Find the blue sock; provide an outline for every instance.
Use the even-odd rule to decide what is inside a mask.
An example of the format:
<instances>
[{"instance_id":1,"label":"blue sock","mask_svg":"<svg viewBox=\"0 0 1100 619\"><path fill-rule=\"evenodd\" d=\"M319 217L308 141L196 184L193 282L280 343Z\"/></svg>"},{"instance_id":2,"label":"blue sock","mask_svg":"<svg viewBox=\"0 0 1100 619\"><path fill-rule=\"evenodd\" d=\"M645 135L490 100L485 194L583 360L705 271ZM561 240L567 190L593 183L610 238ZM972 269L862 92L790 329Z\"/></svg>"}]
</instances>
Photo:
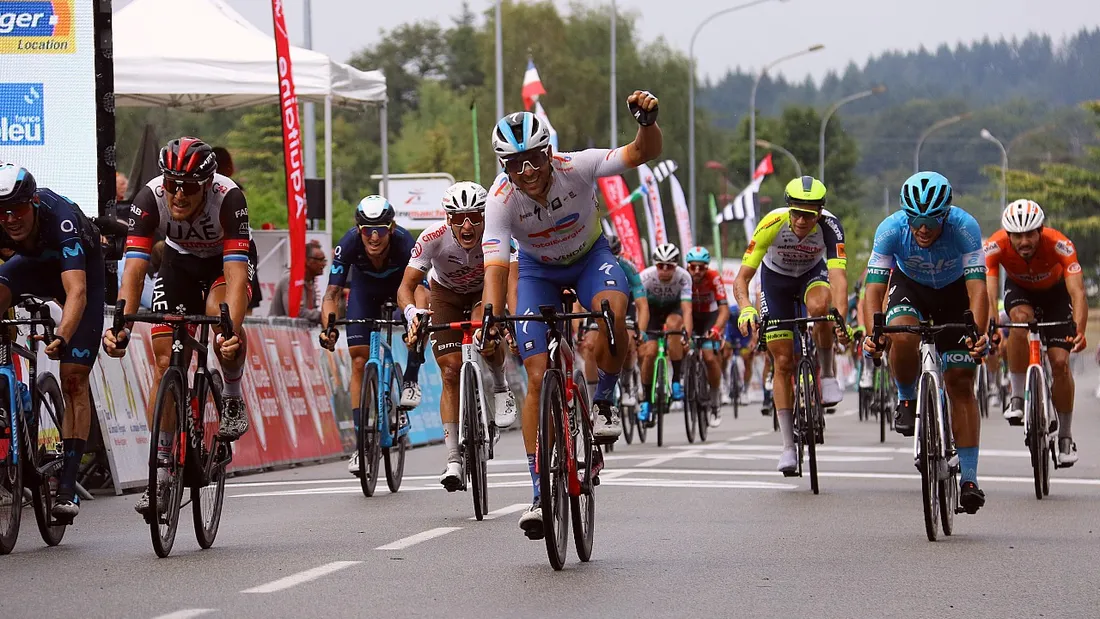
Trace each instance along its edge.
<instances>
[{"instance_id":1,"label":"blue sock","mask_svg":"<svg viewBox=\"0 0 1100 619\"><path fill-rule=\"evenodd\" d=\"M356 435L358 436L360 426L361 418L361 413L360 408L357 407L352 409L352 413Z\"/></svg>"},{"instance_id":2,"label":"blue sock","mask_svg":"<svg viewBox=\"0 0 1100 619\"><path fill-rule=\"evenodd\" d=\"M976 479L979 451L979 447L963 447L957 448L957 452L960 464L960 472L961 484L968 481L976 483Z\"/></svg>"},{"instance_id":3,"label":"blue sock","mask_svg":"<svg viewBox=\"0 0 1100 619\"><path fill-rule=\"evenodd\" d=\"M905 384L895 379L895 383L897 388L899 400L915 400L917 397L917 384L914 382Z\"/></svg>"},{"instance_id":4,"label":"blue sock","mask_svg":"<svg viewBox=\"0 0 1100 619\"><path fill-rule=\"evenodd\" d=\"M593 401L601 401L610 402L612 398L619 377L619 373L605 373L602 369L598 369L598 380Z\"/></svg>"},{"instance_id":5,"label":"blue sock","mask_svg":"<svg viewBox=\"0 0 1100 619\"><path fill-rule=\"evenodd\" d=\"M532 480L534 493L534 500L538 500L541 496L540 491L540 484L539 475L536 471L536 454L527 454L527 459Z\"/></svg>"},{"instance_id":6,"label":"blue sock","mask_svg":"<svg viewBox=\"0 0 1100 619\"><path fill-rule=\"evenodd\" d=\"M417 383L418 381L418 376L423 360L417 357L417 355L410 354L408 358L408 364L403 373L403 381Z\"/></svg>"}]
</instances>

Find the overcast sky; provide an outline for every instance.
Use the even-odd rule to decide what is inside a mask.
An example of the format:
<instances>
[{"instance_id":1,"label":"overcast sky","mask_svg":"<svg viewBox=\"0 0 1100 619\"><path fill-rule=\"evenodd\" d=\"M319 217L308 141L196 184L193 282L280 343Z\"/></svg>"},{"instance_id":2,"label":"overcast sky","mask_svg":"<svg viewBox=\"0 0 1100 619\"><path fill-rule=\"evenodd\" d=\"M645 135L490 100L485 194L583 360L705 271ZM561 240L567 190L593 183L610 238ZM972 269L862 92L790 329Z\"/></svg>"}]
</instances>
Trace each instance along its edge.
<instances>
[{"instance_id":1,"label":"overcast sky","mask_svg":"<svg viewBox=\"0 0 1100 619\"><path fill-rule=\"evenodd\" d=\"M717 79L733 68L755 69L779 57L817 43L825 44L825 50L786 62L775 69L789 79L800 80L809 74L819 79L830 70L842 71L851 60L862 66L869 56L888 50L908 50L974 40L989 34L990 38L1021 36L1031 31L1045 32L1058 41L1084 27L1100 27L1100 0L872 0L777 0L718 17L701 31L695 47L700 74ZM313 47L338 60L345 60L355 51L379 40L379 31L421 19L437 19L444 25L461 8L461 0L313 0ZM745 0L616 0L621 11L633 11L638 15L641 35L648 42L663 36L671 46L687 52L693 30L709 14ZM228 0L229 4L262 29L271 31L271 0ZM303 39L303 0L285 0L288 24L297 44ZM470 0L475 13L493 6L492 0ZM583 5L608 5L611 0L580 0ZM131 0L114 0L116 10ZM514 61L521 71L525 58ZM570 2L555 2L566 9ZM513 61L505 58L507 70Z\"/></svg>"}]
</instances>

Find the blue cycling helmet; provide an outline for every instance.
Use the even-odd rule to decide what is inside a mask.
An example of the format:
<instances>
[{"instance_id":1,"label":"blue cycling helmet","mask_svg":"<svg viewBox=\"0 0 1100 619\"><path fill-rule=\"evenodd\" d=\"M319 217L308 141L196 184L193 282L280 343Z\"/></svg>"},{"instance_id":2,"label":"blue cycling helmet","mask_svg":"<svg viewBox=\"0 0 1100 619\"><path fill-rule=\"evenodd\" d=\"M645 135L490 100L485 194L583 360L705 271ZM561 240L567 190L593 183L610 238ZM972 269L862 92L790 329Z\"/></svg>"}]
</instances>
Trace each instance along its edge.
<instances>
[{"instance_id":1,"label":"blue cycling helmet","mask_svg":"<svg viewBox=\"0 0 1100 619\"><path fill-rule=\"evenodd\" d=\"M900 202L902 210L910 217L933 217L938 218L944 216L952 203L952 188L947 178L936 172L918 172L910 177L903 183L900 194Z\"/></svg>"},{"instance_id":2,"label":"blue cycling helmet","mask_svg":"<svg viewBox=\"0 0 1100 619\"><path fill-rule=\"evenodd\" d=\"M685 257L685 261L688 263L697 262L710 263L710 253L705 247L699 246L695 246L688 250Z\"/></svg>"}]
</instances>

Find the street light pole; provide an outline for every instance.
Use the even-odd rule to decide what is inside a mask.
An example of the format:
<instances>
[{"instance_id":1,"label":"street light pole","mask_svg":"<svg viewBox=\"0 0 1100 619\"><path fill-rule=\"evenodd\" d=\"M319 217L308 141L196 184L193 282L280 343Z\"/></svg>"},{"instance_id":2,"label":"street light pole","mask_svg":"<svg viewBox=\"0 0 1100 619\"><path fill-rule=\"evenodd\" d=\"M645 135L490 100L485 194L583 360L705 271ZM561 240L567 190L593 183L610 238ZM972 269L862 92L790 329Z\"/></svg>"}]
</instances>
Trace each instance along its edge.
<instances>
[{"instance_id":1,"label":"street light pole","mask_svg":"<svg viewBox=\"0 0 1100 619\"><path fill-rule=\"evenodd\" d=\"M762 77L773 67L787 60L792 59L810 53L818 51L825 47L821 44L817 44L808 48L782 57L766 65L755 78L750 96L750 132L749 141L750 151L749 180L752 180L756 165L755 152L756 141L755 130L755 103L757 90Z\"/></svg>"},{"instance_id":2,"label":"street light pole","mask_svg":"<svg viewBox=\"0 0 1100 619\"><path fill-rule=\"evenodd\" d=\"M940 129L947 126L961 121L969 117L970 113L965 113L943 119L933 124L920 134L915 148L914 157L914 173L920 172L919 160L921 147L928 136Z\"/></svg>"},{"instance_id":3,"label":"street light pole","mask_svg":"<svg viewBox=\"0 0 1100 619\"><path fill-rule=\"evenodd\" d=\"M1004 211L1006 204L1006 181L1008 161L1008 157L1007 150L1002 142L990 133L987 129L983 128L980 132L981 138L994 143L1000 148L1002 155L1001 172L1002 170L1001 197L1001 210Z\"/></svg>"},{"instance_id":4,"label":"street light pole","mask_svg":"<svg viewBox=\"0 0 1100 619\"><path fill-rule=\"evenodd\" d=\"M803 175L801 165L793 154L788 150L778 145L762 139L758 139L753 143L763 148L778 151L789 159L795 168L797 177L801 177Z\"/></svg>"},{"instance_id":5,"label":"street light pole","mask_svg":"<svg viewBox=\"0 0 1100 619\"><path fill-rule=\"evenodd\" d=\"M617 19L617 9L615 0L611 1L610 40L610 137L609 148L613 149L617 147L618 130L617 123L617 57L616 53L617 41L616 25Z\"/></svg>"},{"instance_id":6,"label":"street light pole","mask_svg":"<svg viewBox=\"0 0 1100 619\"><path fill-rule=\"evenodd\" d=\"M696 182L695 114L695 62L694 47L697 37L704 26L716 17L764 3L773 0L754 0L749 2L717 11L704 18L695 29L689 43L689 141L689 206L691 220L694 226L696 220L697 189ZM782 3L788 0L777 0Z\"/></svg>"},{"instance_id":7,"label":"street light pole","mask_svg":"<svg viewBox=\"0 0 1100 619\"><path fill-rule=\"evenodd\" d=\"M822 119L820 127L819 140L819 179L823 184L825 180L825 166L826 130L828 122L833 114L841 107L846 104L866 97L882 93L886 91L886 87L882 84L871 89L860 92L841 99L835 103L827 110Z\"/></svg>"},{"instance_id":8,"label":"street light pole","mask_svg":"<svg viewBox=\"0 0 1100 619\"><path fill-rule=\"evenodd\" d=\"M503 64L502 45L502 15L501 0L496 0L495 7L495 52L496 108L496 117L498 120L504 116Z\"/></svg>"}]
</instances>

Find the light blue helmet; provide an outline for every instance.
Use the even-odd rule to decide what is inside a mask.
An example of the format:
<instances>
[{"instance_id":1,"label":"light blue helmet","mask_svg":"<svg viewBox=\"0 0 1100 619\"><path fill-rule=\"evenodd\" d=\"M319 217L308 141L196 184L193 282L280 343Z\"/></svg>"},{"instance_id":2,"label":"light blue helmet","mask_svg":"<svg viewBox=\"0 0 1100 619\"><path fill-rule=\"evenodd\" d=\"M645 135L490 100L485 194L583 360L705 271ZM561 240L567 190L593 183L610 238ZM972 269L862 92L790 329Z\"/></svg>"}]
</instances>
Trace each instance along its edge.
<instances>
[{"instance_id":1,"label":"light blue helmet","mask_svg":"<svg viewBox=\"0 0 1100 619\"><path fill-rule=\"evenodd\" d=\"M535 114L528 112L516 112L508 115L500 119L494 128L492 135L492 146L495 154L500 158L505 158L525 151L544 149L552 143L549 129Z\"/></svg>"},{"instance_id":2,"label":"light blue helmet","mask_svg":"<svg viewBox=\"0 0 1100 619\"><path fill-rule=\"evenodd\" d=\"M685 261L688 263L697 262L710 263L710 252L704 247L700 246L696 246L689 249L685 257Z\"/></svg>"},{"instance_id":3,"label":"light blue helmet","mask_svg":"<svg viewBox=\"0 0 1100 619\"><path fill-rule=\"evenodd\" d=\"M355 218L357 225L366 225L383 226L388 224L393 221L396 215L395 209L384 197L377 195L369 195L362 199L355 209Z\"/></svg>"},{"instance_id":4,"label":"light blue helmet","mask_svg":"<svg viewBox=\"0 0 1100 619\"><path fill-rule=\"evenodd\" d=\"M918 172L910 177L903 183L900 194L900 202L902 210L910 217L933 217L938 218L945 215L952 203L952 188L947 178L936 172Z\"/></svg>"}]
</instances>

